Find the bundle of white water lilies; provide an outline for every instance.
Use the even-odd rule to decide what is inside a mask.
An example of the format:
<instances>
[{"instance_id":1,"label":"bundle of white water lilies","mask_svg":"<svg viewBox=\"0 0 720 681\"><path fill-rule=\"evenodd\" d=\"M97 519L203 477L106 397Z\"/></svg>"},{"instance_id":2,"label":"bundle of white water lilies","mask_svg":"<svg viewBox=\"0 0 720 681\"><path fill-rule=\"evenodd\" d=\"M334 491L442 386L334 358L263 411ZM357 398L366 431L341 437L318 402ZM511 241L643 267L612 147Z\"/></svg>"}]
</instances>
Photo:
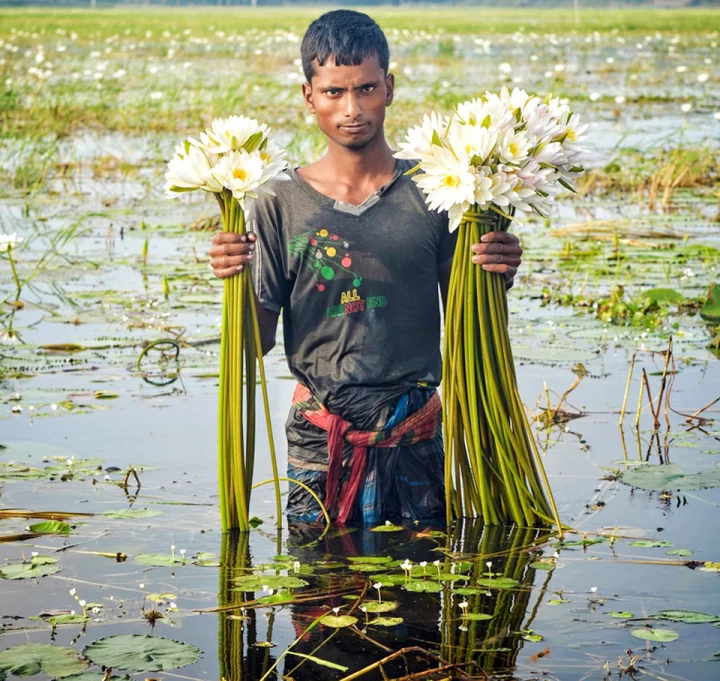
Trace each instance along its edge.
<instances>
[{"instance_id":1,"label":"bundle of white water lilies","mask_svg":"<svg viewBox=\"0 0 720 681\"><path fill-rule=\"evenodd\" d=\"M524 525L555 523L560 529L560 522L545 471L519 395L507 326L507 302L504 278L473 264L471 248L486 232L507 230L513 220L531 213L547 216L559 192L574 189L577 178L581 175L582 140L587 136L587 125L557 98L532 96L521 89L503 90L498 94L487 92L481 97L459 104L450 116L434 113L424 116L421 125L410 129L396 156L418 161L413 178L425 194L429 208L449 213L449 230L458 232L445 317L443 390L447 522L454 516L480 516L489 524L511 521Z\"/></svg>"},{"instance_id":2,"label":"bundle of white water lilies","mask_svg":"<svg viewBox=\"0 0 720 681\"><path fill-rule=\"evenodd\" d=\"M257 312L249 267L244 268L238 275L225 280L224 287L219 383L218 457L221 520L223 531L235 530L246 531L250 529L249 507L253 473L256 435L255 392L258 368L273 469L278 519L282 518L279 483L262 355ZM246 116L232 116L224 119L215 119L210 128L201 133L199 140L188 138L176 147L176 153L168 164L165 188L168 197L176 197L185 192L199 190L213 193L219 204L224 231L246 234L246 209L248 199L256 199L260 192L273 193L267 184L287 167L283 151L271 140L268 126Z\"/></svg>"}]
</instances>

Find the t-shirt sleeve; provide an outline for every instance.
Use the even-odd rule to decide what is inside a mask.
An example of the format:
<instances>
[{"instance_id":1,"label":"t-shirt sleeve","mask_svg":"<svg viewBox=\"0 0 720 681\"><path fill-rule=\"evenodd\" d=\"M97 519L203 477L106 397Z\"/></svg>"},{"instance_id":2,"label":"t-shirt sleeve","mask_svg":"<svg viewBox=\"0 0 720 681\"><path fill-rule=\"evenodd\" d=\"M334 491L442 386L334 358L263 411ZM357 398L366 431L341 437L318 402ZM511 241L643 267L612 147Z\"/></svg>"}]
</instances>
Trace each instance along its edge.
<instances>
[{"instance_id":1,"label":"t-shirt sleeve","mask_svg":"<svg viewBox=\"0 0 720 681\"><path fill-rule=\"evenodd\" d=\"M268 195L262 195L249 205L247 219L247 229L257 234L257 239L253 264L253 283L258 300L264 308L279 314L289 297L290 285L287 277L282 245L282 228L279 211L275 197Z\"/></svg>"}]
</instances>

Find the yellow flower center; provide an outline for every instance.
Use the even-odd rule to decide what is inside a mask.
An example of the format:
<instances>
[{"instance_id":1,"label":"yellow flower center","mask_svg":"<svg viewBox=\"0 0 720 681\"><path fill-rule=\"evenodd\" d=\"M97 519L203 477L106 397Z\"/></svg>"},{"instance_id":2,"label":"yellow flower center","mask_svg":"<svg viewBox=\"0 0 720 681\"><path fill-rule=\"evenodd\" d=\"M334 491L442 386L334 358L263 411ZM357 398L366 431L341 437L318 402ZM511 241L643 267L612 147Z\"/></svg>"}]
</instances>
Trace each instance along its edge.
<instances>
[{"instance_id":1,"label":"yellow flower center","mask_svg":"<svg viewBox=\"0 0 720 681\"><path fill-rule=\"evenodd\" d=\"M456 187L460 184L459 177L450 175L446 175L442 182L442 186L449 187Z\"/></svg>"},{"instance_id":2,"label":"yellow flower center","mask_svg":"<svg viewBox=\"0 0 720 681\"><path fill-rule=\"evenodd\" d=\"M236 168L232 172L233 177L241 181L245 181L247 178L247 173L244 169L240 168Z\"/></svg>"},{"instance_id":3,"label":"yellow flower center","mask_svg":"<svg viewBox=\"0 0 720 681\"><path fill-rule=\"evenodd\" d=\"M518 142L515 141L510 143L509 148L510 154L513 156L518 156L520 153L520 146Z\"/></svg>"},{"instance_id":4,"label":"yellow flower center","mask_svg":"<svg viewBox=\"0 0 720 681\"><path fill-rule=\"evenodd\" d=\"M265 151L261 151L260 154L261 160L265 163L269 163L271 159L270 154L269 154Z\"/></svg>"},{"instance_id":5,"label":"yellow flower center","mask_svg":"<svg viewBox=\"0 0 720 681\"><path fill-rule=\"evenodd\" d=\"M569 128L566 131L566 135L567 135L566 139L572 142L573 142L577 140L577 135L576 133L573 129Z\"/></svg>"}]
</instances>

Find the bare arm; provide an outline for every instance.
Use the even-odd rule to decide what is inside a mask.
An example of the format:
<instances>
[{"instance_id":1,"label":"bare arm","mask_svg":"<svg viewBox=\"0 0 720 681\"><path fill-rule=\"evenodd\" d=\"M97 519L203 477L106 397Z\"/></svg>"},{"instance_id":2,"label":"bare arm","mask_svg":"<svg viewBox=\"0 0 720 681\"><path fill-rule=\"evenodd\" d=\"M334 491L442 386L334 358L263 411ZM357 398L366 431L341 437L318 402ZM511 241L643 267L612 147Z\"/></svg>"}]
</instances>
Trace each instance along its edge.
<instances>
[{"instance_id":1,"label":"bare arm","mask_svg":"<svg viewBox=\"0 0 720 681\"><path fill-rule=\"evenodd\" d=\"M218 232L213 236L212 243L209 253L210 257L210 264L216 277L223 279L237 274L252 262L254 255L256 237L254 233L250 232L246 236L227 232ZM279 315L275 312L265 309L259 302L253 291L258 318L261 340L262 352L265 356L275 345L276 334Z\"/></svg>"}]
</instances>

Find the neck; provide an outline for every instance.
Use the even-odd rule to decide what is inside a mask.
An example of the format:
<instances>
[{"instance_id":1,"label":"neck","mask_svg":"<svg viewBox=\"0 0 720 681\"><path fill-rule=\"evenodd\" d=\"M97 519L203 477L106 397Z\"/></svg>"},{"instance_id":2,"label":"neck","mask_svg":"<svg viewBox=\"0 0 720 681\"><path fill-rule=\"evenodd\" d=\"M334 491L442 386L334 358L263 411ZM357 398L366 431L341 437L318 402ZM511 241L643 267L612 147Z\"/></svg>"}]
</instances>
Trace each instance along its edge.
<instances>
[{"instance_id":1,"label":"neck","mask_svg":"<svg viewBox=\"0 0 720 681\"><path fill-rule=\"evenodd\" d=\"M327 152L323 160L336 178L360 179L365 177L381 175L393 171L396 162L393 156L393 151L388 145L383 134L379 134L368 145L360 149L351 149L334 143L330 141Z\"/></svg>"}]
</instances>

